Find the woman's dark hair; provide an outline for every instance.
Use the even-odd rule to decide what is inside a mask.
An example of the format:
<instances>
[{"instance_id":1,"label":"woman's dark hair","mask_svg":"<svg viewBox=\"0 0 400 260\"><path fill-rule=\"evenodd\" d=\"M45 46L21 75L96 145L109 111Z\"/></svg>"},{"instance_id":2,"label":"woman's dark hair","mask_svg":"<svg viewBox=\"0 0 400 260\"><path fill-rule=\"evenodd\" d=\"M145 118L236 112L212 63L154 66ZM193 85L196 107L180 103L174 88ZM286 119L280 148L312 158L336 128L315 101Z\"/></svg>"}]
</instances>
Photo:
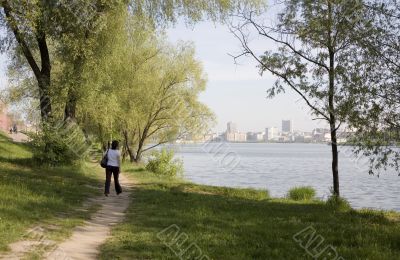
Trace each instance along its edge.
<instances>
[{"instance_id":1,"label":"woman's dark hair","mask_svg":"<svg viewBox=\"0 0 400 260\"><path fill-rule=\"evenodd\" d=\"M112 140L111 149L113 150L117 150L119 147L119 142L115 140L113 142Z\"/></svg>"}]
</instances>

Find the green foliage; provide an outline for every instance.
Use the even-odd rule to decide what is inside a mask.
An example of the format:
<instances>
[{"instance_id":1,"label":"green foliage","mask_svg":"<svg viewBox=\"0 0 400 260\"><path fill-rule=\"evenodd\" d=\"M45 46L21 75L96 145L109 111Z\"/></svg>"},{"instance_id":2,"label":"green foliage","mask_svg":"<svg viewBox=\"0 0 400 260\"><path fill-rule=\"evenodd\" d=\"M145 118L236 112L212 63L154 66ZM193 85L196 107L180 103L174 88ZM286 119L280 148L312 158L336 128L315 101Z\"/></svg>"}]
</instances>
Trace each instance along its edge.
<instances>
[{"instance_id":1,"label":"green foliage","mask_svg":"<svg viewBox=\"0 0 400 260\"><path fill-rule=\"evenodd\" d=\"M289 199L297 201L302 201L302 200L306 201L308 200L312 200L315 198L316 192L314 188L310 187L296 187L289 190L287 196Z\"/></svg>"},{"instance_id":2,"label":"green foliage","mask_svg":"<svg viewBox=\"0 0 400 260\"><path fill-rule=\"evenodd\" d=\"M72 128L65 125L43 124L40 132L31 135L33 150L33 158L36 163L40 165L56 166L61 165L72 165L80 162L86 158L87 144L82 132L77 129Z\"/></svg>"},{"instance_id":3,"label":"green foliage","mask_svg":"<svg viewBox=\"0 0 400 260\"><path fill-rule=\"evenodd\" d=\"M187 23L194 23L206 19L216 22L217 21L225 22L227 17L231 14L240 9L247 8L254 10L262 9L266 7L266 1L262 0L198 0L194 1L174 0L155 1L153 0L131 0L131 9L136 15L140 15L152 18L152 21L157 24L163 26L169 22L175 23L178 17L183 17Z\"/></svg>"},{"instance_id":4,"label":"green foliage","mask_svg":"<svg viewBox=\"0 0 400 260\"><path fill-rule=\"evenodd\" d=\"M345 199L341 197L334 195L333 195L326 201L326 205L331 209L335 211L343 212L348 211L352 209L349 202Z\"/></svg>"},{"instance_id":5,"label":"green foliage","mask_svg":"<svg viewBox=\"0 0 400 260\"><path fill-rule=\"evenodd\" d=\"M149 159L148 164L147 162L146 169L149 171L154 173L159 176L176 177L182 174L183 172L183 162L177 159L173 160L174 154L175 153L171 150L163 149L160 151L153 152L153 158Z\"/></svg>"}]
</instances>

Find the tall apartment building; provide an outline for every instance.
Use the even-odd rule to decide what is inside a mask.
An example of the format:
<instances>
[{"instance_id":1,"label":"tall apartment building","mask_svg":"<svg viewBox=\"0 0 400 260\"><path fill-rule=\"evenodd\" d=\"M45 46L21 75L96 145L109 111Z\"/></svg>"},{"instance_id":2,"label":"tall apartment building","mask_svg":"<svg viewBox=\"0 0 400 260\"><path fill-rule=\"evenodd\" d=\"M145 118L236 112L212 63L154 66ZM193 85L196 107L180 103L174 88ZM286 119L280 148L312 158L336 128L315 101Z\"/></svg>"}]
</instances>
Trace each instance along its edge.
<instances>
[{"instance_id":1,"label":"tall apartment building","mask_svg":"<svg viewBox=\"0 0 400 260\"><path fill-rule=\"evenodd\" d=\"M236 124L232 122L228 122L227 127L227 133L237 133L237 126Z\"/></svg>"},{"instance_id":2,"label":"tall apartment building","mask_svg":"<svg viewBox=\"0 0 400 260\"><path fill-rule=\"evenodd\" d=\"M282 120L282 132L285 133L291 133L293 132L292 121L290 120Z\"/></svg>"}]
</instances>

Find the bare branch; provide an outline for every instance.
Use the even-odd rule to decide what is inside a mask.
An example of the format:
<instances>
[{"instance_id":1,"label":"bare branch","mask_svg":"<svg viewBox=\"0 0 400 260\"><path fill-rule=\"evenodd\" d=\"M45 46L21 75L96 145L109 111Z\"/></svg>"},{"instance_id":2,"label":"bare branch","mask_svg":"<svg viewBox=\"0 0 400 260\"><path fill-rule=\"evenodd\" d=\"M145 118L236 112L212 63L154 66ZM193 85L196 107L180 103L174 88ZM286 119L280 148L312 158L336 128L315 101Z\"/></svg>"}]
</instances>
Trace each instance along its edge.
<instances>
[{"instance_id":1,"label":"bare branch","mask_svg":"<svg viewBox=\"0 0 400 260\"><path fill-rule=\"evenodd\" d=\"M326 115L319 109L313 105L311 103L305 95L296 87L294 83L289 80L287 76L274 70L267 65L251 50L249 46L246 38L242 31L240 30L235 31L231 30L231 31L236 38L240 41L244 50L245 51L241 54L233 58L236 59L242 56L246 55L250 55L252 57L260 64L263 69L267 70L273 74L273 75L277 76L282 79L297 93L298 93L311 109L313 109L316 113L320 115L325 119L329 121L330 120L328 116ZM240 36L237 34L240 33Z\"/></svg>"}]
</instances>

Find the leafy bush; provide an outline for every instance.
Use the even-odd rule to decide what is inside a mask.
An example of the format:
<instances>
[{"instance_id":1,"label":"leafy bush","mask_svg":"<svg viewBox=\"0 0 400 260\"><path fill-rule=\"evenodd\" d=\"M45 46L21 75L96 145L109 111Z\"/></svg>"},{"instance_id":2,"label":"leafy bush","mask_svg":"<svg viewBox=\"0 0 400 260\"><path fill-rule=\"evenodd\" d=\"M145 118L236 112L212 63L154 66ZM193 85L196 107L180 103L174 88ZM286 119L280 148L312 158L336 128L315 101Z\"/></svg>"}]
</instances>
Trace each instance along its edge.
<instances>
[{"instance_id":1,"label":"leafy bush","mask_svg":"<svg viewBox=\"0 0 400 260\"><path fill-rule=\"evenodd\" d=\"M157 151L153 153L152 158L150 158L146 166L146 170L150 171L156 174L157 175L171 177L175 177L182 174L183 172L183 165L182 161L177 159L173 160L174 154L175 153L171 150L163 149L161 151Z\"/></svg>"},{"instance_id":2,"label":"leafy bush","mask_svg":"<svg viewBox=\"0 0 400 260\"><path fill-rule=\"evenodd\" d=\"M30 135L33 148L33 160L40 165L55 166L75 164L83 159L86 151L85 148L89 147L85 143L85 138L82 132L76 129L70 128L64 125L46 124L42 126L41 131L35 134Z\"/></svg>"},{"instance_id":3,"label":"leafy bush","mask_svg":"<svg viewBox=\"0 0 400 260\"><path fill-rule=\"evenodd\" d=\"M299 201L306 200L310 200L314 199L316 194L315 190L311 187L297 187L290 189L287 195L288 198L292 200Z\"/></svg>"},{"instance_id":4,"label":"leafy bush","mask_svg":"<svg viewBox=\"0 0 400 260\"><path fill-rule=\"evenodd\" d=\"M326 201L326 205L330 208L335 211L342 211L340 212L348 211L352 209L349 202L345 199L341 197L334 195L333 195Z\"/></svg>"}]
</instances>

